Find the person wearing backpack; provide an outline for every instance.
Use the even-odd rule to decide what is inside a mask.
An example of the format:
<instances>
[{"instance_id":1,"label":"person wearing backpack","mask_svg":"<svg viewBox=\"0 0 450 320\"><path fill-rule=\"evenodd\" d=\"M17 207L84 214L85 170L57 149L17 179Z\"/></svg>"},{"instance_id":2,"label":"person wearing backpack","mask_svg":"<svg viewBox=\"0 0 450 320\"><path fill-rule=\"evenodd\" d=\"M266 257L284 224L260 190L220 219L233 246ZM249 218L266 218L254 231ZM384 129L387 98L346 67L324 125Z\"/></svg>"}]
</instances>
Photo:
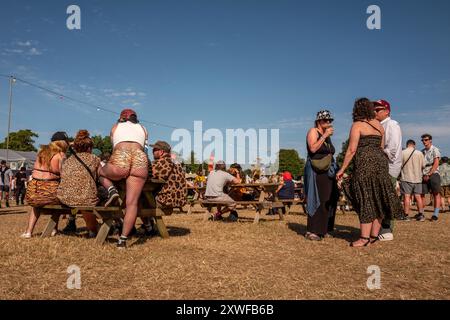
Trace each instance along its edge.
<instances>
[{"instance_id":1,"label":"person wearing backpack","mask_svg":"<svg viewBox=\"0 0 450 320\"><path fill-rule=\"evenodd\" d=\"M419 221L425 221L424 212L424 206L421 195L422 195L422 172L425 166L425 160L422 152L416 150L416 145L414 140L407 140L406 148L402 152L402 165L401 170L400 191L404 198L404 208L406 217L408 217L411 204L411 196L414 196L418 209L418 213L414 218Z\"/></svg>"}]
</instances>

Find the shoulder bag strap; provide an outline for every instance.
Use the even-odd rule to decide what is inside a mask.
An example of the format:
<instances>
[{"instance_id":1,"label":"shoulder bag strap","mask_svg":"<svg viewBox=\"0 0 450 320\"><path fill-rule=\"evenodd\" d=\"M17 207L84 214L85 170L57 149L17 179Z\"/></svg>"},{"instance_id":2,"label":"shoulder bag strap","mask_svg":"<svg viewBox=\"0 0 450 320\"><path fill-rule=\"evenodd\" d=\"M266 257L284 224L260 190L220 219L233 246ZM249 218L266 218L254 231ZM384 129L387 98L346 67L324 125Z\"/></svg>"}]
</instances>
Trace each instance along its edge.
<instances>
[{"instance_id":1,"label":"shoulder bag strap","mask_svg":"<svg viewBox=\"0 0 450 320\"><path fill-rule=\"evenodd\" d=\"M402 165L401 170L403 170L403 169L408 162L411 158L416 150L413 150L412 152L404 164Z\"/></svg>"},{"instance_id":2,"label":"shoulder bag strap","mask_svg":"<svg viewBox=\"0 0 450 320\"><path fill-rule=\"evenodd\" d=\"M93 174L89 168L79 157L73 149L71 150L74 157L83 165L90 175L92 179L93 179L95 184L97 184L97 180L95 178Z\"/></svg>"}]
</instances>

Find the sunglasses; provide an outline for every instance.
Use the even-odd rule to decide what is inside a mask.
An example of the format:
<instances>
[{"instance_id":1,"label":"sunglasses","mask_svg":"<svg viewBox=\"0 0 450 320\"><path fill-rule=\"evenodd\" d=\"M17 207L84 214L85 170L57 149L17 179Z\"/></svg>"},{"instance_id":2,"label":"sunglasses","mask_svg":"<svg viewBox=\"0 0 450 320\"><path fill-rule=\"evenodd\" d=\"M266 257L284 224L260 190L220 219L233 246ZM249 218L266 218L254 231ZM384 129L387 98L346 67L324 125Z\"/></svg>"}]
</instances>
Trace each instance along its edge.
<instances>
[{"instance_id":1,"label":"sunglasses","mask_svg":"<svg viewBox=\"0 0 450 320\"><path fill-rule=\"evenodd\" d=\"M423 142L430 141L430 139L427 138L425 139L420 140Z\"/></svg>"},{"instance_id":2,"label":"sunglasses","mask_svg":"<svg viewBox=\"0 0 450 320\"><path fill-rule=\"evenodd\" d=\"M384 110L386 110L386 108L376 108L375 111L376 113L380 112Z\"/></svg>"},{"instance_id":3,"label":"sunglasses","mask_svg":"<svg viewBox=\"0 0 450 320\"><path fill-rule=\"evenodd\" d=\"M153 150L153 152L160 151L160 149L154 148L153 148L152 152Z\"/></svg>"},{"instance_id":4,"label":"sunglasses","mask_svg":"<svg viewBox=\"0 0 450 320\"><path fill-rule=\"evenodd\" d=\"M332 123L334 121L330 119L322 119L321 121L328 123Z\"/></svg>"}]
</instances>

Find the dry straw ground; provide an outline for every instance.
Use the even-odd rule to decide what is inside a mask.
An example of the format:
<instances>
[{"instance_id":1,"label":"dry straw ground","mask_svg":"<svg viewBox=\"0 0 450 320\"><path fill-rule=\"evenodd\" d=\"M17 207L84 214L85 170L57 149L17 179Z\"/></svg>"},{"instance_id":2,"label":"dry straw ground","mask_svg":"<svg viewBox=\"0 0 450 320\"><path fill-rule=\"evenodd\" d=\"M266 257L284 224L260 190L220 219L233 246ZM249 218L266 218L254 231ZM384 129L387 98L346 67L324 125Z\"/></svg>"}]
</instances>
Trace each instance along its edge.
<instances>
[{"instance_id":1,"label":"dry straw ground","mask_svg":"<svg viewBox=\"0 0 450 320\"><path fill-rule=\"evenodd\" d=\"M265 217L258 226L252 224L253 211L241 211L241 221L236 223L202 222L202 214L175 214L165 218L172 238L164 240L158 237L140 239L133 238L129 249L121 252L115 248L113 239L101 247L95 245L94 240L81 237L60 235L53 238L23 240L18 237L25 227L27 214L15 208L11 210L0 209L0 299L446 299L450 298L450 213L443 214L439 222L400 222L396 224L395 241L358 249L348 247L348 241L358 234L358 220L355 214L337 215L337 237L320 242L310 242L303 239L307 217L296 214L288 215L283 223L272 217ZM381 289L373 291L366 288L367 269L371 264L381 267ZM81 268L81 290L67 290L67 267L74 264ZM45 216L40 221L36 229L38 235L49 218ZM84 225L79 218L79 228Z\"/></svg>"}]
</instances>

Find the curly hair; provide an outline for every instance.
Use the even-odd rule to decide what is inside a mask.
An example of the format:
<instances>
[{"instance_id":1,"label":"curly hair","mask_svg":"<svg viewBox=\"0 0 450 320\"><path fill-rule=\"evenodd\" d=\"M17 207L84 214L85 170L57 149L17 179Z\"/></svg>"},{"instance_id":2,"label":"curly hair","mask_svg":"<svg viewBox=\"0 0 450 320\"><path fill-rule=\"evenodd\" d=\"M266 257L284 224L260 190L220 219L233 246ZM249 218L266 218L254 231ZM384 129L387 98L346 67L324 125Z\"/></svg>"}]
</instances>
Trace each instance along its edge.
<instances>
[{"instance_id":1,"label":"curly hair","mask_svg":"<svg viewBox=\"0 0 450 320\"><path fill-rule=\"evenodd\" d=\"M366 98L360 98L355 101L352 115L353 117L353 122L365 120L371 120L375 118L375 111L373 103L368 99Z\"/></svg>"},{"instance_id":2,"label":"curly hair","mask_svg":"<svg viewBox=\"0 0 450 320\"><path fill-rule=\"evenodd\" d=\"M73 149L77 152L79 153L84 152L89 152L93 147L93 142L88 131L86 130L79 130L75 138L73 145Z\"/></svg>"}]
</instances>

